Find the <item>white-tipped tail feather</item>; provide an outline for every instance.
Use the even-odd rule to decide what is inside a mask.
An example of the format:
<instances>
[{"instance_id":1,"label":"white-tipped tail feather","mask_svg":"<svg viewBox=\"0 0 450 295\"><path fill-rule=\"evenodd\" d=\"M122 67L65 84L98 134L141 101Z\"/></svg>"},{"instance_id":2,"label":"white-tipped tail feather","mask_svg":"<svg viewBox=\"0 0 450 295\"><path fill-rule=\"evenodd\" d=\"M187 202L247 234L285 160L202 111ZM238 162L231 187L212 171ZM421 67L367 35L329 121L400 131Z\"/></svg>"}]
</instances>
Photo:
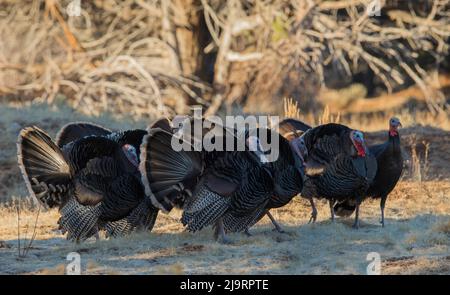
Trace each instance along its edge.
<instances>
[{"instance_id":1,"label":"white-tipped tail feather","mask_svg":"<svg viewBox=\"0 0 450 295\"><path fill-rule=\"evenodd\" d=\"M70 188L71 170L61 151L51 139L49 135L36 126L24 128L19 135L17 145L18 164L21 171L30 194L34 198L47 207L52 207L59 206L65 201L64 198L67 194Z\"/></svg>"}]
</instances>

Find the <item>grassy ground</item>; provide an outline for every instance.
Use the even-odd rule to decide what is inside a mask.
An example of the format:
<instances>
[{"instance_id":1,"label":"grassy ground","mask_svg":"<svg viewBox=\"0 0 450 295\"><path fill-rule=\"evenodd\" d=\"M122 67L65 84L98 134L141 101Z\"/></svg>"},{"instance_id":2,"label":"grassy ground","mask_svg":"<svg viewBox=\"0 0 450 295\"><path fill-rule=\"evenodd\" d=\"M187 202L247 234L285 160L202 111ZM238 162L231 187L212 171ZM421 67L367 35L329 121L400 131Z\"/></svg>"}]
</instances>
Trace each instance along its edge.
<instances>
[{"instance_id":1,"label":"grassy ground","mask_svg":"<svg viewBox=\"0 0 450 295\"><path fill-rule=\"evenodd\" d=\"M27 205L27 193L17 167L15 143L18 132L23 127L35 124L46 130L53 136L61 126L70 121L92 121L114 129L138 127L143 128L148 122L134 121L130 118L116 118L112 115L97 117L85 117L63 106L32 105L19 108L1 105L0 110L0 205L0 244L0 274L61 274L65 272L67 254L74 251L81 253L82 273L95 274L161 274L165 273L208 274L366 274L367 253L378 252L382 258L382 274L431 274L450 273L450 209L449 158L450 136L445 126L427 127L414 125L414 121L408 122L402 131L402 140L407 159L407 168L401 181L388 199L386 214L388 223L384 229L379 226L379 206L377 202L367 201L362 206L362 227L358 230L351 229L352 219L341 219L331 224L327 204L319 202L319 218L317 224L307 224L310 212L309 203L297 197L288 205L273 212L275 218L282 223L288 234L273 232L270 222L265 218L252 229L253 237L247 237L242 234L231 234L232 245L222 245L213 241L211 229L194 234L186 233L178 221L180 212L175 212L170 215L160 214L153 232L136 234L126 238L93 240L77 245L66 241L60 233L55 231L58 214L56 210L41 212L37 223L35 240L26 257L18 258L18 247L19 239L22 250L28 238L32 237L37 211ZM372 143L384 140L385 131L367 134L367 139ZM18 237L18 223L15 202L23 205L20 215L20 239ZM353 121L353 128L376 130L375 125L356 126L358 121ZM386 125L379 121L373 121L369 124Z\"/></svg>"},{"instance_id":2,"label":"grassy ground","mask_svg":"<svg viewBox=\"0 0 450 295\"><path fill-rule=\"evenodd\" d=\"M186 233L178 221L179 212L168 215L161 214L153 232L136 234L126 238L99 241L91 240L78 245L68 242L55 230L58 213L54 210L40 214L35 242L25 258L17 258L17 214L11 207L0 209L0 274L61 274L65 272L67 254L74 251L80 253L83 274L227 274L231 273L244 274L366 274L367 253L378 252L382 259L381 274L450 274L450 198L450 186L448 182L431 181L427 182L401 182L389 198L386 212L387 222L385 229L379 226L379 203L370 201L364 203L362 209L362 227L358 230L351 229L352 219L338 219L334 224L330 222L327 203L320 203L318 223L307 225L310 209L304 200L296 198L288 206L274 211L274 215L283 225L288 234L281 234L273 231L267 218L251 230L253 237L247 237L242 234L231 234L232 245L223 245L213 241L211 229L195 234ZM21 211L21 244L25 244L24 235L31 238L36 211Z\"/></svg>"}]
</instances>

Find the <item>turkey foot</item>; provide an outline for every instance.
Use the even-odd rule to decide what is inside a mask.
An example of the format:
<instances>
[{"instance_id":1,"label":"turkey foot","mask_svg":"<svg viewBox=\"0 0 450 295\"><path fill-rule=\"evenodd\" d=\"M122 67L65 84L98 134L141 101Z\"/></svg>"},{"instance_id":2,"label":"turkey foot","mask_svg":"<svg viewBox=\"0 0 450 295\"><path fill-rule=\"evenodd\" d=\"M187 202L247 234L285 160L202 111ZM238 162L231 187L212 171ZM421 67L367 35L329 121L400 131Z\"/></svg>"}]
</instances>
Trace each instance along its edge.
<instances>
[{"instance_id":1,"label":"turkey foot","mask_svg":"<svg viewBox=\"0 0 450 295\"><path fill-rule=\"evenodd\" d=\"M333 224L335 220L335 216L334 209L335 201L333 200L329 200L329 204L331 217L331 221Z\"/></svg>"},{"instance_id":2,"label":"turkey foot","mask_svg":"<svg viewBox=\"0 0 450 295\"><path fill-rule=\"evenodd\" d=\"M317 210L314 203L313 199L311 197L310 202L312 209L311 217L308 223L315 223L315 222L317 218Z\"/></svg>"}]
</instances>

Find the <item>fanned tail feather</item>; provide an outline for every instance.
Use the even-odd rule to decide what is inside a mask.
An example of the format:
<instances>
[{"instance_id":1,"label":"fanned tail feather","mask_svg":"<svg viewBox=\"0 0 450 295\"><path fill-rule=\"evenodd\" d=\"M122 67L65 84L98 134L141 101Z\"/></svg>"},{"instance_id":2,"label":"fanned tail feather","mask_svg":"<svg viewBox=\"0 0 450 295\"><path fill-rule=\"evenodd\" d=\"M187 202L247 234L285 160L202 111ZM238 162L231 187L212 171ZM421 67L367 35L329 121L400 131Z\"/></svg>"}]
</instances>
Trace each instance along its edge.
<instances>
[{"instance_id":1,"label":"fanned tail feather","mask_svg":"<svg viewBox=\"0 0 450 295\"><path fill-rule=\"evenodd\" d=\"M37 127L33 126L22 129L19 135L17 144L18 154L18 163L30 194L44 205L50 207L61 206L65 201L70 193L71 187L71 170L62 153L58 147L45 132Z\"/></svg>"},{"instance_id":2,"label":"fanned tail feather","mask_svg":"<svg viewBox=\"0 0 450 295\"><path fill-rule=\"evenodd\" d=\"M170 133L172 133L172 128L170 120L167 118L161 118L153 122L150 126L150 128L159 128L166 131Z\"/></svg>"},{"instance_id":3,"label":"fanned tail feather","mask_svg":"<svg viewBox=\"0 0 450 295\"><path fill-rule=\"evenodd\" d=\"M71 142L87 136L104 136L108 135L112 132L105 128L95 124L86 122L75 122L64 125L58 133L56 138L56 142L57 146L62 147L67 144Z\"/></svg>"},{"instance_id":4,"label":"fanned tail feather","mask_svg":"<svg viewBox=\"0 0 450 295\"><path fill-rule=\"evenodd\" d=\"M300 136L309 129L311 129L311 126L299 120L291 118L286 118L279 123L277 127L278 127L279 132L281 135L289 140L291 140L295 138Z\"/></svg>"},{"instance_id":5,"label":"fanned tail feather","mask_svg":"<svg viewBox=\"0 0 450 295\"><path fill-rule=\"evenodd\" d=\"M139 169L141 173L146 195L149 196L154 206L166 212L170 211L179 199L180 187L188 186L195 181L202 168L200 152L191 151L176 151L171 147L172 134L160 128L154 128L147 131L150 133L145 137L141 146L141 161Z\"/></svg>"}]
</instances>

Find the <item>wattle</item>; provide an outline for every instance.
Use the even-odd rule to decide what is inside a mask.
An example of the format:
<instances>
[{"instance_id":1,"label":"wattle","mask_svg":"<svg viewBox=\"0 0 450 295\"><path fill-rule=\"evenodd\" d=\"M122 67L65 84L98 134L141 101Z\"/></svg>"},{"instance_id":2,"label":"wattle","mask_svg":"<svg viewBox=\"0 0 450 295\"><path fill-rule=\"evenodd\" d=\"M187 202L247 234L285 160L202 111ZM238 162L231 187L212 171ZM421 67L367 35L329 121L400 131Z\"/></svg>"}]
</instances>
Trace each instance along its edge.
<instances>
[{"instance_id":1,"label":"wattle","mask_svg":"<svg viewBox=\"0 0 450 295\"><path fill-rule=\"evenodd\" d=\"M366 153L365 149L362 145L358 143L357 145L356 143L356 147L358 156L363 157L365 157Z\"/></svg>"}]
</instances>

